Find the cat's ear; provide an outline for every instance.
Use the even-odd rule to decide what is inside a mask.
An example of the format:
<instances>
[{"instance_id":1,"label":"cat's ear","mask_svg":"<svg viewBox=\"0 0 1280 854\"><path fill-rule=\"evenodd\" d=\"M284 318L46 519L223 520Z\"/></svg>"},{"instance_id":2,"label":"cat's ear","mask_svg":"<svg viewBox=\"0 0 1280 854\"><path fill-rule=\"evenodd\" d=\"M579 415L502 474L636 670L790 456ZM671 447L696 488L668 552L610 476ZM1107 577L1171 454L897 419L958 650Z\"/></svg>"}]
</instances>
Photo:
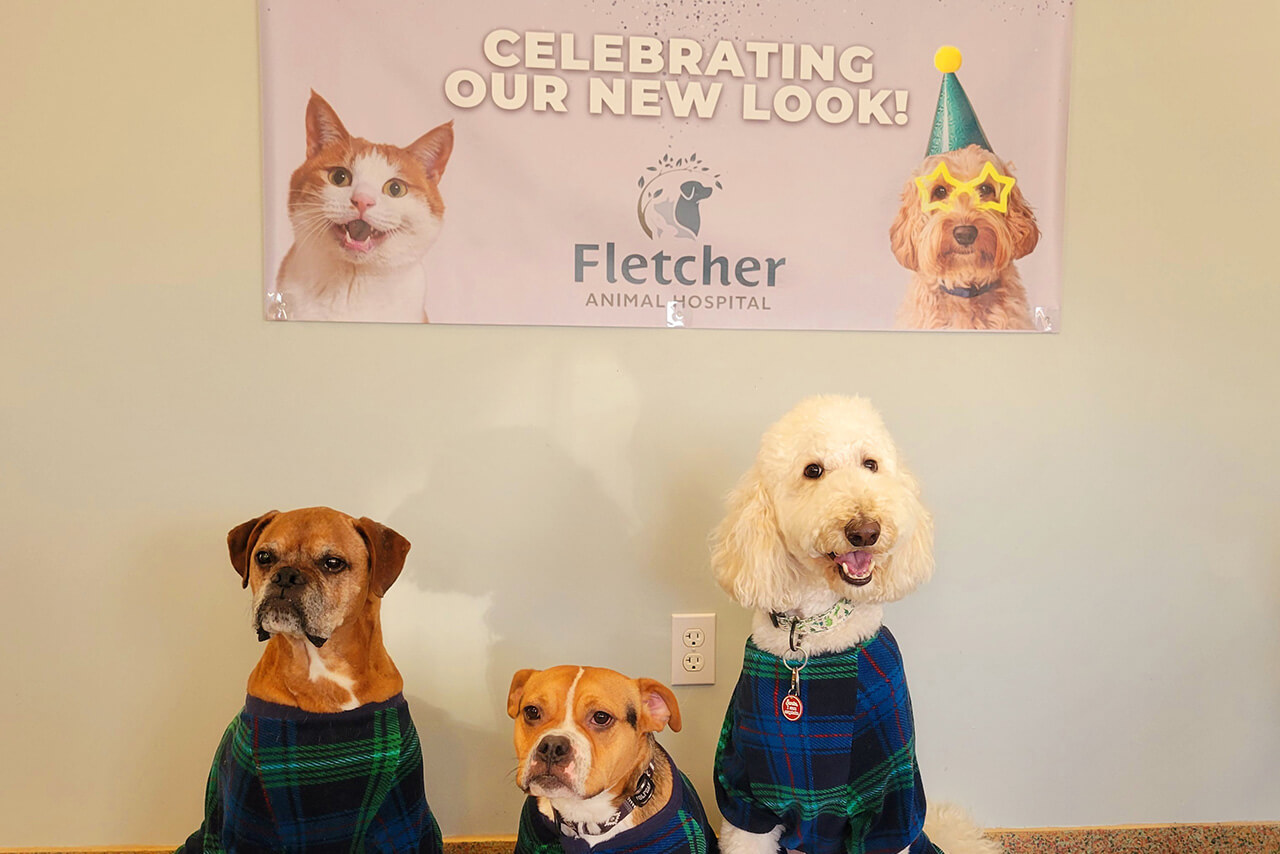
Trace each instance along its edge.
<instances>
[{"instance_id":1,"label":"cat's ear","mask_svg":"<svg viewBox=\"0 0 1280 854\"><path fill-rule=\"evenodd\" d=\"M408 152L420 161L432 183L438 183L442 176L451 153L454 139L452 120L435 128L418 139L407 148Z\"/></svg>"},{"instance_id":2,"label":"cat's ear","mask_svg":"<svg viewBox=\"0 0 1280 854\"><path fill-rule=\"evenodd\" d=\"M307 159L313 158L325 145L334 142L348 143L351 138L334 109L312 89L306 112L306 127Z\"/></svg>"}]
</instances>

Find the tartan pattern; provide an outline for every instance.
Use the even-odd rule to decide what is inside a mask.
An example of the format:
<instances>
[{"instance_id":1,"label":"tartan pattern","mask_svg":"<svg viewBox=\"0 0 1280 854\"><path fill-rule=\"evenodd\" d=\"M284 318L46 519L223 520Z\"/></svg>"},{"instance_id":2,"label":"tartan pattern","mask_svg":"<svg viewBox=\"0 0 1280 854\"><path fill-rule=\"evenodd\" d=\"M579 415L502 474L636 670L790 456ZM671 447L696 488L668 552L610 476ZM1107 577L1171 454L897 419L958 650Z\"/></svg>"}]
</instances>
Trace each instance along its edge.
<instances>
[{"instance_id":1,"label":"tartan pattern","mask_svg":"<svg viewBox=\"0 0 1280 854\"><path fill-rule=\"evenodd\" d=\"M796 723L784 719L779 708L790 687L791 673L781 659L763 651L748 638L741 674L723 724L715 761L716 797L722 814L730 824L753 833L767 833L782 824L781 846L810 854L897 854L905 849L914 854L941 854L922 831L926 803L914 749L914 726L901 655L893 635L883 626L876 635L848 650L810 658L799 677L803 716Z\"/></svg>"},{"instance_id":2,"label":"tartan pattern","mask_svg":"<svg viewBox=\"0 0 1280 854\"><path fill-rule=\"evenodd\" d=\"M717 841L695 790L686 777L673 766L673 791L670 800L660 811L637 827L630 828L591 849L582 839L562 837L557 827L539 811L535 796L527 797L521 813L514 854L667 854L718 854Z\"/></svg>"},{"instance_id":3,"label":"tartan pattern","mask_svg":"<svg viewBox=\"0 0 1280 854\"><path fill-rule=\"evenodd\" d=\"M335 854L339 852L442 852L441 834L425 798L420 741L402 694L388 700L335 714L313 714L249 697L243 710L225 731L212 766L206 791L204 824L177 851L183 854L259 851Z\"/></svg>"}]
</instances>

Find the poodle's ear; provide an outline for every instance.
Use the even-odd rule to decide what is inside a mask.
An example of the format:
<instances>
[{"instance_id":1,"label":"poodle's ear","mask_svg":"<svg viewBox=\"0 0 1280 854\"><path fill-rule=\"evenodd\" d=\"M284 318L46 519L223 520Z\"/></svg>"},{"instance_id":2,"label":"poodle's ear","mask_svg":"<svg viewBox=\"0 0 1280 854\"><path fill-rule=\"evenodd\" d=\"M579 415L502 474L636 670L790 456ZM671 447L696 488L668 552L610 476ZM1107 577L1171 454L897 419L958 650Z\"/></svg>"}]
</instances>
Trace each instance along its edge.
<instances>
[{"instance_id":1,"label":"poodle's ear","mask_svg":"<svg viewBox=\"0 0 1280 854\"><path fill-rule=\"evenodd\" d=\"M1023 195L1019 186L1015 184L1011 192L1008 205L1007 223L1011 237L1013 260L1021 258L1031 253L1038 243L1040 234L1033 211ZM1012 167L1007 170L1012 175Z\"/></svg>"},{"instance_id":2,"label":"poodle's ear","mask_svg":"<svg viewBox=\"0 0 1280 854\"><path fill-rule=\"evenodd\" d=\"M899 470L899 477L906 489L906 494L903 498L906 518L914 524L905 541L895 552L893 558L893 571L888 574L884 601L894 601L907 595L931 577L934 569L933 544L933 524L931 515L920 500L918 483L908 470L904 468Z\"/></svg>"},{"instance_id":3,"label":"poodle's ear","mask_svg":"<svg viewBox=\"0 0 1280 854\"><path fill-rule=\"evenodd\" d=\"M713 574L720 585L728 594L745 607L769 611L784 610L790 606L787 590L793 589L796 576L777 525L773 504L757 471L754 467L743 478L728 498L726 515L713 534L711 562Z\"/></svg>"},{"instance_id":4,"label":"poodle's ear","mask_svg":"<svg viewBox=\"0 0 1280 854\"><path fill-rule=\"evenodd\" d=\"M918 271L917 241L916 228L919 212L919 203L915 182L909 181L903 191L900 207L889 231L892 251L895 257L902 266L913 271Z\"/></svg>"}]
</instances>

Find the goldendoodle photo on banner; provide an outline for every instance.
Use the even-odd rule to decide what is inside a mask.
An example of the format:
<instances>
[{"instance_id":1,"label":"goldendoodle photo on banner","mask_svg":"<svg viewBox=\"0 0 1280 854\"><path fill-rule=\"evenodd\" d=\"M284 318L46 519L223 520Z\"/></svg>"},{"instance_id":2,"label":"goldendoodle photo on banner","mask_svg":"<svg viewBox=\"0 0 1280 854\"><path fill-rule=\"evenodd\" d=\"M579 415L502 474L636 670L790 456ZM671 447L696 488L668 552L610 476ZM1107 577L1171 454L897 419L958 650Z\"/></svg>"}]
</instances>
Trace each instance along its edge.
<instances>
[{"instance_id":1,"label":"goldendoodle photo on banner","mask_svg":"<svg viewBox=\"0 0 1280 854\"><path fill-rule=\"evenodd\" d=\"M974 3L955 0L867 0L854 4L677 0L606 5L582 0L448 4L385 0L263 0L259 4L263 87L265 243L264 310L267 319L478 324L826 330L1009 330L1055 332L1059 329L1071 3Z\"/></svg>"}]
</instances>

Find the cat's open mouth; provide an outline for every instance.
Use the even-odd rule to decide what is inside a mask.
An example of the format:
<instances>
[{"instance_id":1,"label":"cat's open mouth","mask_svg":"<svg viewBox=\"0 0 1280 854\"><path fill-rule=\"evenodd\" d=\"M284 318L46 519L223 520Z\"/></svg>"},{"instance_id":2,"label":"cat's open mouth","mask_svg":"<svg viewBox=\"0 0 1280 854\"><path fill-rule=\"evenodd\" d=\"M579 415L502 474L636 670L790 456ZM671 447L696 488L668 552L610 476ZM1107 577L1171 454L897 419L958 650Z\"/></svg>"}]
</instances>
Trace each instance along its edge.
<instances>
[{"instance_id":1,"label":"cat's open mouth","mask_svg":"<svg viewBox=\"0 0 1280 854\"><path fill-rule=\"evenodd\" d=\"M358 219L344 224L338 224L334 226L344 249L356 252L368 252L377 246L385 236L385 233L375 229L362 219Z\"/></svg>"}]
</instances>

